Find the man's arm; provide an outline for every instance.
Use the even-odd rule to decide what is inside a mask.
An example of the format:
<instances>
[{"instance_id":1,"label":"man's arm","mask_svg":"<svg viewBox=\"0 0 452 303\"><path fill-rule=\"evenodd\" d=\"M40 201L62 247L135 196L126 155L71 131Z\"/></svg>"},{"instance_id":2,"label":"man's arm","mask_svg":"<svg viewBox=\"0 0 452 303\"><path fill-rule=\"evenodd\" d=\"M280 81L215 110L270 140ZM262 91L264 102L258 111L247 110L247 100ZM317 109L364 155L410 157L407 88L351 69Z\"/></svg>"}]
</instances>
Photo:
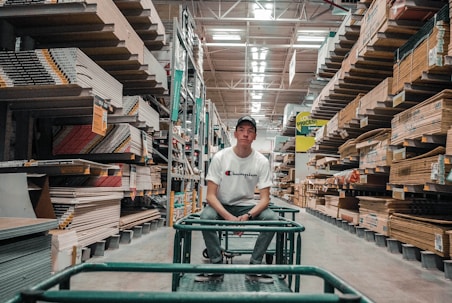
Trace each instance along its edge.
<instances>
[{"instance_id":1,"label":"man's arm","mask_svg":"<svg viewBox=\"0 0 452 303\"><path fill-rule=\"evenodd\" d=\"M237 221L240 219L230 213L223 207L222 203L218 200L217 195L218 185L212 181L208 181L207 184L207 191L206 200L209 205L225 220L233 221Z\"/></svg>"},{"instance_id":2,"label":"man's arm","mask_svg":"<svg viewBox=\"0 0 452 303\"><path fill-rule=\"evenodd\" d=\"M257 216L269 206L270 202L270 187L267 187L260 190L260 199L257 205L252 208L249 213L250 213L253 218Z\"/></svg>"}]
</instances>

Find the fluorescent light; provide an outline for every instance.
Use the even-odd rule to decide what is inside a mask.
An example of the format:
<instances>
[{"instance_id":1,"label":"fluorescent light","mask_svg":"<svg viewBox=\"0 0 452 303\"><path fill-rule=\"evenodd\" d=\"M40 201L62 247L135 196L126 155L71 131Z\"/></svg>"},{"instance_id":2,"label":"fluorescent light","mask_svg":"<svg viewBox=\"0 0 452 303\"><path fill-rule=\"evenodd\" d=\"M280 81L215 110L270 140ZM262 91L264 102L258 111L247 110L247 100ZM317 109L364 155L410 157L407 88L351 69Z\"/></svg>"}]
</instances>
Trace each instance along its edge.
<instances>
[{"instance_id":1,"label":"fluorescent light","mask_svg":"<svg viewBox=\"0 0 452 303\"><path fill-rule=\"evenodd\" d=\"M321 44L296 44L292 46L295 48L308 48L317 49L321 47Z\"/></svg>"},{"instance_id":2,"label":"fluorescent light","mask_svg":"<svg viewBox=\"0 0 452 303\"><path fill-rule=\"evenodd\" d=\"M314 34L319 36L320 35L325 35L325 36L330 32L327 30L316 30L305 29L301 30L298 30L298 33L305 34Z\"/></svg>"},{"instance_id":3,"label":"fluorescent light","mask_svg":"<svg viewBox=\"0 0 452 303\"><path fill-rule=\"evenodd\" d=\"M241 36L237 34L214 34L213 36L212 34L212 39L215 40L222 40L222 41L226 40L237 41L241 40Z\"/></svg>"},{"instance_id":4,"label":"fluorescent light","mask_svg":"<svg viewBox=\"0 0 452 303\"><path fill-rule=\"evenodd\" d=\"M326 37L322 36L313 36L305 35L301 35L297 37L297 41L304 42L322 42L324 41Z\"/></svg>"}]
</instances>

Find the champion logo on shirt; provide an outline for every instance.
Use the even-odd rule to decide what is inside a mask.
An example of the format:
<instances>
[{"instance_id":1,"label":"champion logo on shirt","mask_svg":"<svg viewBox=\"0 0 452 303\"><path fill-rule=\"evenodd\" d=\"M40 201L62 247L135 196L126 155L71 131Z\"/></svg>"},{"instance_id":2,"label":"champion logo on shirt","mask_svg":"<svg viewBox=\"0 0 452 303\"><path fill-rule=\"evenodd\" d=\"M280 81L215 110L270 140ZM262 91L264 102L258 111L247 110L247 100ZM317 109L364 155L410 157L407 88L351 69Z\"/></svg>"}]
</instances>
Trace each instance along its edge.
<instances>
[{"instance_id":1,"label":"champion logo on shirt","mask_svg":"<svg viewBox=\"0 0 452 303\"><path fill-rule=\"evenodd\" d=\"M238 173L228 170L229 171L225 171L225 175L228 176L236 176L255 177L257 176L257 174L249 173Z\"/></svg>"}]
</instances>

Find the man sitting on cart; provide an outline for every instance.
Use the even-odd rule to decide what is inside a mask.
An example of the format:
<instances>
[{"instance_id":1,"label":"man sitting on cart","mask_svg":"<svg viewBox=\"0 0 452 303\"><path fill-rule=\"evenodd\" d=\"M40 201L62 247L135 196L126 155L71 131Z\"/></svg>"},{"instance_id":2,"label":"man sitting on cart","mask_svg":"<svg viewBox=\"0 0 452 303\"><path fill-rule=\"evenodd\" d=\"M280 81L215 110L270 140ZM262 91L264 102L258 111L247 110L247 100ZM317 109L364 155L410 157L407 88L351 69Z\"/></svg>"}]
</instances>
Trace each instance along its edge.
<instances>
[{"instance_id":1,"label":"man sitting on cart","mask_svg":"<svg viewBox=\"0 0 452 303\"><path fill-rule=\"evenodd\" d=\"M213 158L209 167L207 177L207 193L206 198L208 205L203 210L200 216L202 220L223 220L236 221L261 220L278 220L278 215L268 208L270 201L270 188L272 184L270 164L266 157L252 148L252 144L256 137L256 121L250 116L244 116L238 120L234 134L237 142L235 146L226 148L216 153ZM217 265L223 262L223 257L217 232L206 230L202 232L210 262ZM261 264L265 253L274 236L274 232L261 232L257 238L250 260L250 264ZM223 281L223 274L201 274L196 276L195 280L199 282L216 281ZM245 275L248 281L267 283L273 283L272 277L265 275ZM254 196L256 186L259 190L260 196L258 201Z\"/></svg>"}]
</instances>

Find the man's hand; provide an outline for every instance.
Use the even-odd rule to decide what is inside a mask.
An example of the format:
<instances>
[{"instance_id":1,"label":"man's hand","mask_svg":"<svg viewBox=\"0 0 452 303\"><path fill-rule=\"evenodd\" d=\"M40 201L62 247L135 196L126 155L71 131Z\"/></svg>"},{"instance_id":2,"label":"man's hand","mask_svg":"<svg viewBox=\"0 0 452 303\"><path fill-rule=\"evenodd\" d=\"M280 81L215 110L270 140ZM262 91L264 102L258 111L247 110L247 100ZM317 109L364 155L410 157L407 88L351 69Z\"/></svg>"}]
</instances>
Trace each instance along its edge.
<instances>
[{"instance_id":1,"label":"man's hand","mask_svg":"<svg viewBox=\"0 0 452 303\"><path fill-rule=\"evenodd\" d=\"M246 214L242 215L238 217L237 216L238 221L248 221L248 216L249 215ZM233 235L236 235L240 237L245 233L242 231L237 231L233 233L235 234Z\"/></svg>"}]
</instances>

